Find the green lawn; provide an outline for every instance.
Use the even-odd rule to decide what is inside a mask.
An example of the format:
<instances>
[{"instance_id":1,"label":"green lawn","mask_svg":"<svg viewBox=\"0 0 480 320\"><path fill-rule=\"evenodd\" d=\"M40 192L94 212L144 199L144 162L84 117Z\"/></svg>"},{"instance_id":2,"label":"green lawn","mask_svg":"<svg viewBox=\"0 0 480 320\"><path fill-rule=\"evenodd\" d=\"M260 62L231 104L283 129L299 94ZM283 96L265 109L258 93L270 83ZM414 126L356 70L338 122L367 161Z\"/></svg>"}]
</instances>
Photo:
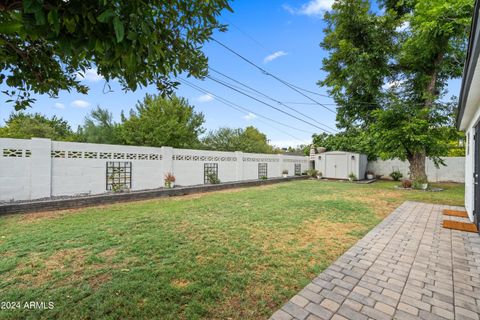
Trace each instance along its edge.
<instances>
[{"instance_id":1,"label":"green lawn","mask_svg":"<svg viewBox=\"0 0 480 320\"><path fill-rule=\"evenodd\" d=\"M463 205L463 185L445 184L443 192L404 191L393 189L394 182L378 182L370 185L307 180L215 193L163 199L52 213L19 215L0 218L0 301L52 301L55 305L54 309L41 311L21 310L0 310L0 318L127 319L172 319L219 318L247 319L266 318L373 227L387 214L405 200L412 200L457 205Z\"/></svg>"}]
</instances>

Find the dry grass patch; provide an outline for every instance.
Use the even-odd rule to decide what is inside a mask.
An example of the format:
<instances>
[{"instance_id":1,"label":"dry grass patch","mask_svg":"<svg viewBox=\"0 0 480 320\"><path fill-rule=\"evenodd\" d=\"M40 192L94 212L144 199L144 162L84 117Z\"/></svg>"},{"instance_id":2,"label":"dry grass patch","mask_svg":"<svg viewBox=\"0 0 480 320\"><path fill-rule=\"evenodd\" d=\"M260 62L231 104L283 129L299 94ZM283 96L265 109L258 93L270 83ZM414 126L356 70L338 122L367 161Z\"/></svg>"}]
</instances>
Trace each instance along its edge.
<instances>
[{"instance_id":1,"label":"dry grass patch","mask_svg":"<svg viewBox=\"0 0 480 320\"><path fill-rule=\"evenodd\" d=\"M179 288L184 288L188 287L191 283L189 280L183 279L173 279L171 282L172 287Z\"/></svg>"}]
</instances>

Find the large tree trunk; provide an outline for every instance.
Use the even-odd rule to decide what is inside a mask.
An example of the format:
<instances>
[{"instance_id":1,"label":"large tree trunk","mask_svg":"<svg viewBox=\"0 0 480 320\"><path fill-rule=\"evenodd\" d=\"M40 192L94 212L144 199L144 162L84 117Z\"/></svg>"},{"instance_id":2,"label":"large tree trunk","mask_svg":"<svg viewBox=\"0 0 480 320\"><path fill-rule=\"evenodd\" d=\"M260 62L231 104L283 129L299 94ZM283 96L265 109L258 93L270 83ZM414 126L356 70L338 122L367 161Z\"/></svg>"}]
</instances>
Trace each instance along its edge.
<instances>
[{"instance_id":1,"label":"large tree trunk","mask_svg":"<svg viewBox=\"0 0 480 320\"><path fill-rule=\"evenodd\" d=\"M410 170L411 178L414 180L427 180L427 177L425 168L426 160L426 156L424 152L414 152L407 157L408 160L410 165Z\"/></svg>"}]
</instances>

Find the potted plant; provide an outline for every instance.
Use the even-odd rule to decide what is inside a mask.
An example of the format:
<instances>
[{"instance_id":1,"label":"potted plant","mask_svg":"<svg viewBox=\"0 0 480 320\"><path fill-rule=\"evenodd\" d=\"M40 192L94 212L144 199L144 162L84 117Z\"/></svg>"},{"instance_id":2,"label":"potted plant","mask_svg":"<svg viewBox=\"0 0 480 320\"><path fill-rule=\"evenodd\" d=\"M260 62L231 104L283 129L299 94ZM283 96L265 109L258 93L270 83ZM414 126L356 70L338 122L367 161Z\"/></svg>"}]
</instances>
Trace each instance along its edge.
<instances>
[{"instance_id":1,"label":"potted plant","mask_svg":"<svg viewBox=\"0 0 480 320\"><path fill-rule=\"evenodd\" d=\"M164 184L166 188L173 188L176 180L175 176L171 173L169 172L165 174L164 179Z\"/></svg>"},{"instance_id":2,"label":"potted plant","mask_svg":"<svg viewBox=\"0 0 480 320\"><path fill-rule=\"evenodd\" d=\"M418 178L420 179L416 179L413 183L414 188L416 189L427 190L429 185L428 182L427 178Z\"/></svg>"},{"instance_id":3,"label":"potted plant","mask_svg":"<svg viewBox=\"0 0 480 320\"><path fill-rule=\"evenodd\" d=\"M390 173L390 177L395 181L399 181L403 176L403 174L398 170L396 170Z\"/></svg>"},{"instance_id":4,"label":"potted plant","mask_svg":"<svg viewBox=\"0 0 480 320\"><path fill-rule=\"evenodd\" d=\"M289 170L285 169L282 171L282 175L285 179L288 175L288 171Z\"/></svg>"},{"instance_id":5,"label":"potted plant","mask_svg":"<svg viewBox=\"0 0 480 320\"><path fill-rule=\"evenodd\" d=\"M357 180L357 179L356 175L352 172L351 172L348 177L350 182L352 182L356 180Z\"/></svg>"},{"instance_id":6,"label":"potted plant","mask_svg":"<svg viewBox=\"0 0 480 320\"><path fill-rule=\"evenodd\" d=\"M409 179L403 179L401 182L402 187L406 189L410 189L412 186L412 181Z\"/></svg>"},{"instance_id":7,"label":"potted plant","mask_svg":"<svg viewBox=\"0 0 480 320\"><path fill-rule=\"evenodd\" d=\"M375 176L373 172L369 170L369 171L366 172L366 176L368 180L373 180Z\"/></svg>"},{"instance_id":8,"label":"potted plant","mask_svg":"<svg viewBox=\"0 0 480 320\"><path fill-rule=\"evenodd\" d=\"M322 179L323 175L324 174L320 171L318 171L317 176L318 179Z\"/></svg>"}]
</instances>

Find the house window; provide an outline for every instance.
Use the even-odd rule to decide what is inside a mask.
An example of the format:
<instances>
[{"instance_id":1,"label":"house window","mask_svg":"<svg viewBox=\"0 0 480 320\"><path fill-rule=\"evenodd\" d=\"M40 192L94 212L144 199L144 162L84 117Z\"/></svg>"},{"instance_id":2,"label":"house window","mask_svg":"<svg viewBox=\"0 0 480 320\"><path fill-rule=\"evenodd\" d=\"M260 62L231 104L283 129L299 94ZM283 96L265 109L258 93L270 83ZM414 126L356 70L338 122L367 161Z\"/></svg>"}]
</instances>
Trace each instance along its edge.
<instances>
[{"instance_id":1,"label":"house window","mask_svg":"<svg viewBox=\"0 0 480 320\"><path fill-rule=\"evenodd\" d=\"M218 163L204 163L204 183L207 184L212 182L212 180L214 181L218 181Z\"/></svg>"},{"instance_id":2,"label":"house window","mask_svg":"<svg viewBox=\"0 0 480 320\"><path fill-rule=\"evenodd\" d=\"M301 164L295 164L294 167L294 173L296 176L300 176L301 174Z\"/></svg>"},{"instance_id":3,"label":"house window","mask_svg":"<svg viewBox=\"0 0 480 320\"><path fill-rule=\"evenodd\" d=\"M259 163L258 166L258 178L260 179L268 177L267 173L267 163Z\"/></svg>"},{"instance_id":4,"label":"house window","mask_svg":"<svg viewBox=\"0 0 480 320\"><path fill-rule=\"evenodd\" d=\"M132 185L132 162L120 162L114 161L116 162L106 162L106 190L119 191L127 189L131 189Z\"/></svg>"}]
</instances>

